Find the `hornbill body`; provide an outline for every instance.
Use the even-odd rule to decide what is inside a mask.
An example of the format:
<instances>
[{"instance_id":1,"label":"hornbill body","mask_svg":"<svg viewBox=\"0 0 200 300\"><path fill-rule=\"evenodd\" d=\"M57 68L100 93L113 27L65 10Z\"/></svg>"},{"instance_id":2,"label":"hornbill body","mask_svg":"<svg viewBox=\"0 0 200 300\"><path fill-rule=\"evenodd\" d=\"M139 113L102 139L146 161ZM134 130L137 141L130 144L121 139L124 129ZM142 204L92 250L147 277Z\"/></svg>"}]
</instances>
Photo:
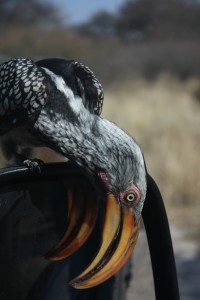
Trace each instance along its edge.
<instances>
[{"instance_id":1,"label":"hornbill body","mask_svg":"<svg viewBox=\"0 0 200 300\"><path fill-rule=\"evenodd\" d=\"M18 151L20 148L44 146L55 150L77 164L93 182L97 189L106 199L106 209L102 231L102 240L100 248L96 256L89 266L77 277L70 283L77 288L86 288L94 286L104 281L117 272L131 254L137 241L141 213L146 194L146 171L144 159L139 146L132 138L114 124L100 117L103 100L103 92L100 84L92 72L86 67L78 62L55 59L43 60L35 63L29 59L17 58L4 63L0 68L0 129L2 148L5 155L11 162L21 163L24 159ZM88 237L95 223L95 216L97 207L94 194L87 196L87 209L84 221L73 240L72 234L76 221L81 215L78 199L82 197L80 193L68 192L69 203L69 211L72 216L65 234L61 240L46 256L50 260L62 259L68 256L78 249Z\"/></svg>"}]
</instances>

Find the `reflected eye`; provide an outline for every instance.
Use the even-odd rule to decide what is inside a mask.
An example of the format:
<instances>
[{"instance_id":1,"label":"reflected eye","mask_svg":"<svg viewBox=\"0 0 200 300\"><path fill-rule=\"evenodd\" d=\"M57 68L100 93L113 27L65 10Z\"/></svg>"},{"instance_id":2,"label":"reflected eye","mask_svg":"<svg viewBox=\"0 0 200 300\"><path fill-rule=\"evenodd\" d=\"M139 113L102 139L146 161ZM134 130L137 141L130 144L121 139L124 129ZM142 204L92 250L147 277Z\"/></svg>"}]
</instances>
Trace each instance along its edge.
<instances>
[{"instance_id":1,"label":"reflected eye","mask_svg":"<svg viewBox=\"0 0 200 300\"><path fill-rule=\"evenodd\" d=\"M126 195L125 198L126 201L131 202L135 200L136 199L136 195L134 193L130 193Z\"/></svg>"}]
</instances>

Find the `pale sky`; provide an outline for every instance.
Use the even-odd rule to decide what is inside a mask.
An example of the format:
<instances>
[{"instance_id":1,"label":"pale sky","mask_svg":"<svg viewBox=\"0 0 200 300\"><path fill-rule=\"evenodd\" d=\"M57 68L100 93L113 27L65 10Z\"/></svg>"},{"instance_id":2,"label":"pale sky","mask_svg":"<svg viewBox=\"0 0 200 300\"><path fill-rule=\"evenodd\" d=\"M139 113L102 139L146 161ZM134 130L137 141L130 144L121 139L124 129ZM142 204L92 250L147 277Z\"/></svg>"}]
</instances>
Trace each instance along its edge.
<instances>
[{"instance_id":1,"label":"pale sky","mask_svg":"<svg viewBox=\"0 0 200 300\"><path fill-rule=\"evenodd\" d=\"M110 12L114 12L123 4L130 0L49 0L53 3L57 4L62 10L62 12L63 16L67 14L68 12L70 24L71 23L78 23L86 20L92 15L97 12L101 10L106 10Z\"/></svg>"}]
</instances>

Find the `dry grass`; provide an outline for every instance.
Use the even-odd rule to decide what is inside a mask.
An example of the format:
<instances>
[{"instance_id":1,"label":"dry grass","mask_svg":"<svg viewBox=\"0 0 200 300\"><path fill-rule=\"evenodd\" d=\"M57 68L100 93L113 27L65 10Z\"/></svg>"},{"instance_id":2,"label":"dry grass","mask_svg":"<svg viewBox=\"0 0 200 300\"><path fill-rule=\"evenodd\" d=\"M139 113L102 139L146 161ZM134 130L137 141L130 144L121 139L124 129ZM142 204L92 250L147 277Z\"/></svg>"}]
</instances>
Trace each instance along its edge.
<instances>
[{"instance_id":1,"label":"dry grass","mask_svg":"<svg viewBox=\"0 0 200 300\"><path fill-rule=\"evenodd\" d=\"M0 60L4 60L11 56L23 56L35 59L47 57L64 57L68 59L76 59L85 63L93 69L104 86L108 86L114 81L119 81L124 78L145 77L150 79L155 78L165 71L175 74L184 79L193 76L200 76L200 44L199 40L191 42L187 40L179 41L172 41L168 40L160 42L158 41L148 41L140 43L131 43L123 42L115 37L110 38L82 36L66 28L54 28L48 29L44 28L24 27L17 26L5 27L0 27L0 38L2 42L0 45Z\"/></svg>"},{"instance_id":2,"label":"dry grass","mask_svg":"<svg viewBox=\"0 0 200 300\"><path fill-rule=\"evenodd\" d=\"M171 222L192 230L192 234L196 234L200 227L200 203L199 199L200 185L200 161L199 157L200 143L200 106L194 97L194 92L199 85L199 81L191 79L184 83L171 76L164 74L152 83L144 80L136 80L127 82L121 86L115 85L105 92L105 103L103 115L112 120L133 136L141 145L145 156L149 173L154 177L162 192Z\"/></svg>"}]
</instances>

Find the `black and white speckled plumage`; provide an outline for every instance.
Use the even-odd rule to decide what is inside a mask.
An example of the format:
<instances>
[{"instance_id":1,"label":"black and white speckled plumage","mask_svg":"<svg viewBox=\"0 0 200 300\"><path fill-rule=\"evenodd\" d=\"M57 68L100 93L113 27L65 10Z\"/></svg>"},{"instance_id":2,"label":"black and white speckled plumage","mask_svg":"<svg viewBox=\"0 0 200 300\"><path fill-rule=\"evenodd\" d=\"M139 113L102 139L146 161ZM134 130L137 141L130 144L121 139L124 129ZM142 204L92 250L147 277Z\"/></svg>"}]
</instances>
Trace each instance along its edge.
<instances>
[{"instance_id":1,"label":"black and white speckled plumage","mask_svg":"<svg viewBox=\"0 0 200 300\"><path fill-rule=\"evenodd\" d=\"M36 64L29 60L21 58L7 62L0 67L0 131L1 135L5 133L2 137L2 142L5 153L12 142L12 151L17 152L17 146L25 147L40 146L47 146L73 160L95 179L101 170L108 175L109 180L107 189L116 195L121 191L125 191L133 183L139 188L141 195L140 202L137 204L136 213L140 214L146 194L146 173L144 161L142 153L136 142L114 124L104 119L99 116L103 101L103 92L100 84L91 71L86 67L78 62L53 59L40 61ZM30 90L32 94L29 96Z\"/></svg>"},{"instance_id":2,"label":"black and white speckled plumage","mask_svg":"<svg viewBox=\"0 0 200 300\"><path fill-rule=\"evenodd\" d=\"M20 162L24 158L20 155L18 155L19 147L40 146L41 142L34 138L26 129L26 125L35 120L43 107L49 99L56 99L60 97L64 98L66 96L58 92L53 81L52 76L48 76L48 72L59 78L63 78L64 82L69 88L69 93L72 93L73 97L81 97L85 107L92 113L100 115L103 103L103 91L101 85L93 73L89 68L78 62L72 60L68 61L63 59L47 59L41 60L36 63L29 59L23 58L16 58L6 62L0 66L0 130L2 149L10 165ZM20 127L21 123L24 126ZM59 101L55 104L58 105Z\"/></svg>"},{"instance_id":3,"label":"black and white speckled plumage","mask_svg":"<svg viewBox=\"0 0 200 300\"><path fill-rule=\"evenodd\" d=\"M19 58L8 61L0 66L0 115L1 119L0 134L2 134L7 131L14 126L19 125L20 123L34 118L36 114L40 111L47 101L47 96L48 84L44 74L43 70L38 68L32 61L24 58Z\"/></svg>"},{"instance_id":4,"label":"black and white speckled plumage","mask_svg":"<svg viewBox=\"0 0 200 300\"><path fill-rule=\"evenodd\" d=\"M48 59L39 61L36 63L29 59L23 58L16 58L5 63L0 66L0 117L5 119L0 128L0 134L2 134L14 125L18 125L27 120L33 120L37 114L47 102L47 98L53 96L52 82L46 71L49 70L53 71L57 76L62 76L69 87L69 88L73 90L74 96L78 96L82 98L85 106L90 112L100 115L103 103L103 91L99 82L89 68L78 62L74 61L68 61L61 59Z\"/></svg>"}]
</instances>

